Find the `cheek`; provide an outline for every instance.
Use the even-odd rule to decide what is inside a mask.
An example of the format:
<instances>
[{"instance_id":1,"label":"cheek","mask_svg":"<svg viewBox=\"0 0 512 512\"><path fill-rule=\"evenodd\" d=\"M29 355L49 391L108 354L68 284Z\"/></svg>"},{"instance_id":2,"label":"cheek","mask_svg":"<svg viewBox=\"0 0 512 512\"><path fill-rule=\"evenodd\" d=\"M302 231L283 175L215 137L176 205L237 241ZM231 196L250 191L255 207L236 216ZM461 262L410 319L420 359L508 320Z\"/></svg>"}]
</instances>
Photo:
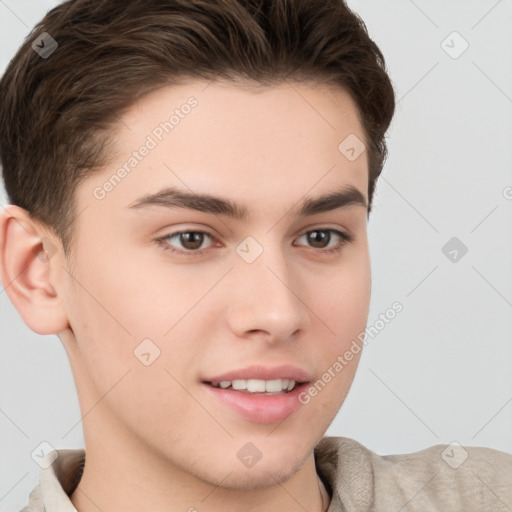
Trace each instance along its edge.
<instances>
[{"instance_id":1,"label":"cheek","mask_svg":"<svg viewBox=\"0 0 512 512\"><path fill-rule=\"evenodd\" d=\"M114 272L104 267L100 270L92 268L81 268L81 282L90 284L86 291L78 285L73 295L70 311L70 323L76 337L75 369L82 384L87 390L85 408L93 410L96 403L102 404L95 410L98 414L106 409L134 429L154 433L153 429L162 427L161 440L171 435L166 429L171 417L185 417L195 405L179 383L186 383L186 373L198 348L185 338L183 331L177 328L164 336L179 318L175 318L175 309L183 309L183 301L179 306L169 301L170 293L165 297L156 297L161 288L152 291L146 279L140 287L134 286L134 280L118 278L123 272ZM147 417L152 417L152 422L147 423Z\"/></svg>"},{"instance_id":2,"label":"cheek","mask_svg":"<svg viewBox=\"0 0 512 512\"><path fill-rule=\"evenodd\" d=\"M68 308L71 326L75 335L80 356L87 366L87 371L96 384L98 390L107 390L130 368L147 371L141 377L149 387L154 372L149 372L149 366L160 367L160 374L167 368L179 379L190 364L191 360L200 347L194 346L194 333L204 321L204 315L199 318L201 307L194 307L211 286L210 279L191 279L183 272L162 272L162 265L146 265L146 269L138 269L134 258L119 255L102 260L98 255L84 262L76 269L74 289ZM93 261L102 261L102 265L97 265ZM214 275L208 275L212 280L216 279Z\"/></svg>"},{"instance_id":3,"label":"cheek","mask_svg":"<svg viewBox=\"0 0 512 512\"><path fill-rule=\"evenodd\" d=\"M331 271L331 278L327 279L318 294L320 303L319 310L324 312L326 322L336 334L340 344L344 344L348 337L356 336L366 326L371 294L371 278L369 257L362 251L352 264L342 267L339 272Z\"/></svg>"},{"instance_id":4,"label":"cheek","mask_svg":"<svg viewBox=\"0 0 512 512\"><path fill-rule=\"evenodd\" d=\"M343 402L352 384L363 349L364 333L367 323L371 291L371 281L369 257L365 251L361 251L349 264L345 265L339 273L334 273L329 285L323 289L319 296L318 310L323 312L322 319L331 330L322 329L327 334L318 340L322 343L317 345L317 351L321 352L319 368L321 372L318 384L313 394L322 395L317 401L317 407L324 409L326 416L332 419Z\"/></svg>"}]
</instances>

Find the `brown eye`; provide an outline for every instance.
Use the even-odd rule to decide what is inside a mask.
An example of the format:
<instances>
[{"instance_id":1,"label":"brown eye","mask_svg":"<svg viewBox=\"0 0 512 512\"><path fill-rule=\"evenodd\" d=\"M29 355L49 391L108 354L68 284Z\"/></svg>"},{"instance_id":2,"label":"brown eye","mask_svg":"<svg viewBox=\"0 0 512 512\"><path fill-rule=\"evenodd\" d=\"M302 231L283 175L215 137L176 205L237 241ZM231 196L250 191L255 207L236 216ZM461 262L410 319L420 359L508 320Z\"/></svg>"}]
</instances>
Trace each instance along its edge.
<instances>
[{"instance_id":1,"label":"brown eye","mask_svg":"<svg viewBox=\"0 0 512 512\"><path fill-rule=\"evenodd\" d=\"M179 234L179 240L185 249L194 250L200 248L204 240L204 233L196 232L187 232Z\"/></svg>"},{"instance_id":2,"label":"brown eye","mask_svg":"<svg viewBox=\"0 0 512 512\"><path fill-rule=\"evenodd\" d=\"M306 234L308 241L312 247L319 248L324 248L329 242L331 238L331 234L327 231L315 230L316 231L311 231Z\"/></svg>"},{"instance_id":3,"label":"brown eye","mask_svg":"<svg viewBox=\"0 0 512 512\"><path fill-rule=\"evenodd\" d=\"M164 247L164 249L183 254L200 254L203 249L207 248L207 239L213 240L213 237L209 233L198 231L183 231L181 232L175 232L158 239L157 242Z\"/></svg>"},{"instance_id":4,"label":"brown eye","mask_svg":"<svg viewBox=\"0 0 512 512\"><path fill-rule=\"evenodd\" d=\"M345 244L353 241L353 236L334 229L324 229L311 230L304 233L299 237L299 240L305 238L305 244L315 249L319 249L319 252L324 252L329 253L340 252Z\"/></svg>"}]
</instances>

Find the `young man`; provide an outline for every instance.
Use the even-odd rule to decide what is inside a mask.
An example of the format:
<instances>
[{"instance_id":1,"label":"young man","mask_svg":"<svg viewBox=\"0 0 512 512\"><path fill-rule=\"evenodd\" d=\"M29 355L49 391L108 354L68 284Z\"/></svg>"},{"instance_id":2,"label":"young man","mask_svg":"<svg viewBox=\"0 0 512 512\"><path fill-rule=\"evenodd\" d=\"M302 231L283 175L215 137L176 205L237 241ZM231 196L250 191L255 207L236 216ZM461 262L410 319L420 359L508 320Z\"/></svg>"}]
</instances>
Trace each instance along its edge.
<instances>
[{"instance_id":1,"label":"young man","mask_svg":"<svg viewBox=\"0 0 512 512\"><path fill-rule=\"evenodd\" d=\"M237 511L508 510L512 505L512 456L492 449L437 446L408 455L379 456L351 439L322 437L349 392L361 353L371 291L367 225L374 189L386 155L384 136L394 112L394 95L382 56L359 18L339 0L131 0L71 0L50 11L19 50L0 82L0 156L10 205L2 212L0 227L2 285L27 325L38 334L58 334L68 355L77 388L84 430L85 450L56 450L46 454L40 481L24 511Z\"/></svg>"}]
</instances>

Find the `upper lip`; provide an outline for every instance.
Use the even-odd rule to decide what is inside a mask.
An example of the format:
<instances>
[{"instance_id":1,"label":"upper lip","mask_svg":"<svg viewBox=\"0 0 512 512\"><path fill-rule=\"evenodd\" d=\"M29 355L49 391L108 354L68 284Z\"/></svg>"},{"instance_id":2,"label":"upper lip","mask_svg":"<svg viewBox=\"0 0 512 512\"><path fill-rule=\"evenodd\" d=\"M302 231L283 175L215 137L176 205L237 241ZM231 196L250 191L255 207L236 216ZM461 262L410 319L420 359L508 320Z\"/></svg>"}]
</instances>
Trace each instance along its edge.
<instances>
[{"instance_id":1,"label":"upper lip","mask_svg":"<svg viewBox=\"0 0 512 512\"><path fill-rule=\"evenodd\" d=\"M265 380L286 379L293 380L297 382L309 382L312 378L308 372L293 365L265 366L261 365L253 365L245 368L229 371L225 373L205 378L203 382L212 382L217 383L222 381L245 380L254 379Z\"/></svg>"}]
</instances>

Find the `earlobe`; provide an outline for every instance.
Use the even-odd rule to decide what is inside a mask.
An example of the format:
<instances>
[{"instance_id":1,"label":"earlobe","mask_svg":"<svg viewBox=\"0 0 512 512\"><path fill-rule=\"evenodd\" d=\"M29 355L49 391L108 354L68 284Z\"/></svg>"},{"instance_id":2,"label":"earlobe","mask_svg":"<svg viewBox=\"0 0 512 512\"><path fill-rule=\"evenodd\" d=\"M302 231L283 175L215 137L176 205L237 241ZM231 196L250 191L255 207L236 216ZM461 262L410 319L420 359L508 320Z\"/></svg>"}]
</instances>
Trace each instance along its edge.
<instances>
[{"instance_id":1,"label":"earlobe","mask_svg":"<svg viewBox=\"0 0 512 512\"><path fill-rule=\"evenodd\" d=\"M29 328L39 334L55 334L69 326L67 318L62 306L62 301L51 281L51 265L57 263L53 259L57 251L57 247L42 231L39 225L32 220L26 210L14 205L10 205L0 213L0 273L3 286L11 301Z\"/></svg>"}]
</instances>

